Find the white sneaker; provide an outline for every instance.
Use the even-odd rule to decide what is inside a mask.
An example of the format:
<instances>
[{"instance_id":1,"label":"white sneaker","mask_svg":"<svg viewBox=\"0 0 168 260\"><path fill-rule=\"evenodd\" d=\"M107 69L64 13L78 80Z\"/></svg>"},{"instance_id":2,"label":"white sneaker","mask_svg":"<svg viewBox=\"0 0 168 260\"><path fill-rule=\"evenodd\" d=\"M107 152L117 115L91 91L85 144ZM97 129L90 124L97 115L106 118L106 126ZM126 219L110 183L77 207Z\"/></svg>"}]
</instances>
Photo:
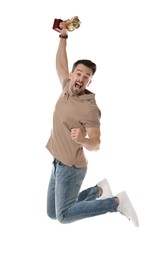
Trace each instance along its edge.
<instances>
[{"instance_id":1,"label":"white sneaker","mask_svg":"<svg viewBox=\"0 0 168 260\"><path fill-rule=\"evenodd\" d=\"M113 197L113 195L109 184L106 178L102 180L98 183L97 182L97 186L101 188L103 193L102 194L99 199L104 199Z\"/></svg>"},{"instance_id":2,"label":"white sneaker","mask_svg":"<svg viewBox=\"0 0 168 260\"><path fill-rule=\"evenodd\" d=\"M117 211L126 216L129 220L133 222L133 223L137 228L139 225L139 223L137 215L131 203L131 202L128 197L127 193L124 191L120 193L115 196L119 198L119 204L117 210Z\"/></svg>"}]
</instances>

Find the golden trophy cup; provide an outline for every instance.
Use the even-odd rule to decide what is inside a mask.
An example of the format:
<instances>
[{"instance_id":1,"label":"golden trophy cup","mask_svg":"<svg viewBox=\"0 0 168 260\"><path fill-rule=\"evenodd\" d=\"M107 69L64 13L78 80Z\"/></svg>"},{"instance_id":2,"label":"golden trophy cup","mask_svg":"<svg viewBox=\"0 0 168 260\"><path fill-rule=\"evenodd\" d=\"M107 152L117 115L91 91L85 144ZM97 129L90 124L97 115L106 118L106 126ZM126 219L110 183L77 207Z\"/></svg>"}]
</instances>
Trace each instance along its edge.
<instances>
[{"instance_id":1,"label":"golden trophy cup","mask_svg":"<svg viewBox=\"0 0 168 260\"><path fill-rule=\"evenodd\" d=\"M75 16L70 19L64 21L60 19L54 19L53 27L52 28L58 32L61 32L62 27L61 23L64 22L65 22L65 25L68 31L72 31L80 27L81 22L80 21L78 17L79 16Z\"/></svg>"}]
</instances>

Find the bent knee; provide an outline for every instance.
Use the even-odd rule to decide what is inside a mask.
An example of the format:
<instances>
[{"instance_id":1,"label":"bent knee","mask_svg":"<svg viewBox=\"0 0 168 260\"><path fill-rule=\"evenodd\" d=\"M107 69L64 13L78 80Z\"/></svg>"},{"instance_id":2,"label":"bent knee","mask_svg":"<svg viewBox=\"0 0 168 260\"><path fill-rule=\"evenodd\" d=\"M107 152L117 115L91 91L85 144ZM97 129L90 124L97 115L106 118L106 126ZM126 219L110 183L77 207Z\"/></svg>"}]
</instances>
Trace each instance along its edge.
<instances>
[{"instance_id":1,"label":"bent knee","mask_svg":"<svg viewBox=\"0 0 168 260\"><path fill-rule=\"evenodd\" d=\"M66 217L65 216L64 214L60 214L59 216L58 214L57 220L62 224L66 224L71 223L70 219Z\"/></svg>"},{"instance_id":2,"label":"bent knee","mask_svg":"<svg viewBox=\"0 0 168 260\"><path fill-rule=\"evenodd\" d=\"M47 211L47 216L52 219L56 219L56 214L52 213Z\"/></svg>"},{"instance_id":3,"label":"bent knee","mask_svg":"<svg viewBox=\"0 0 168 260\"><path fill-rule=\"evenodd\" d=\"M62 224L66 224L67 223L64 217L60 216L59 216L57 220Z\"/></svg>"}]
</instances>

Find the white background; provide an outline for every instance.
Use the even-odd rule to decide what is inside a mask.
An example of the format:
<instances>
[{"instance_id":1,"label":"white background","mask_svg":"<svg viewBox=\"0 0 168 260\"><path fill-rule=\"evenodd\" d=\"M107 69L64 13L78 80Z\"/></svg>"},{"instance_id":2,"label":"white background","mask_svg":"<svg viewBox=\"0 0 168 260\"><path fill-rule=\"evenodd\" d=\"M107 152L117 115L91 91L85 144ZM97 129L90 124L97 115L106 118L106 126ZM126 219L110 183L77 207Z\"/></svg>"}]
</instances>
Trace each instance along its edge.
<instances>
[{"instance_id":1,"label":"white background","mask_svg":"<svg viewBox=\"0 0 168 260\"><path fill-rule=\"evenodd\" d=\"M168 259L167 247L168 217L167 202L168 194L167 189L168 157L168 107L168 12L167 1L160 0L122 1L87 1L68 0L62 1L45 0L38 1L34 0L24 1L1 1L0 9L0 124L0 237L1 241L0 258L4 260L15 259L19 260L52 259L92 259L128 259L132 260L149 259ZM110 182L114 194L126 190L136 209L139 217L140 227L136 228L124 217L116 213L83 220L67 225L62 225L55 221L49 219L46 214L46 193L51 170L52 158L45 147L50 133L54 106L60 92L60 87L55 70L55 55L59 39L58 33L51 29L55 18L68 19L77 14L82 22L79 29L69 34L68 45L69 67L79 58L87 58L92 60L96 63L98 68L89 89L96 93L97 102L102 112L102 140L101 149L95 153L86 153L89 161L88 173L83 188L93 185L106 176Z\"/></svg>"}]
</instances>

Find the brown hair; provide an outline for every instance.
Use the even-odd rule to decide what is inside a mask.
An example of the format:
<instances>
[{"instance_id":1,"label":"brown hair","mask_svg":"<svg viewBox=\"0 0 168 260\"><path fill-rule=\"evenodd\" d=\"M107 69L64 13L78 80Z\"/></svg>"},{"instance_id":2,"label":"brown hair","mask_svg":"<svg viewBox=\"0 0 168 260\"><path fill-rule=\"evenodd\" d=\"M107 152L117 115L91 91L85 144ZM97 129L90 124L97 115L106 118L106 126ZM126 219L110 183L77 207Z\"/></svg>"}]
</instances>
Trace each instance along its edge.
<instances>
[{"instance_id":1,"label":"brown hair","mask_svg":"<svg viewBox=\"0 0 168 260\"><path fill-rule=\"evenodd\" d=\"M87 67L91 68L92 70L92 75L94 75L94 72L95 74L97 68L95 63L94 63L90 60L84 59L80 59L82 60L78 60L73 64L72 71L74 71L74 70L78 64L82 64L86 66Z\"/></svg>"}]
</instances>

